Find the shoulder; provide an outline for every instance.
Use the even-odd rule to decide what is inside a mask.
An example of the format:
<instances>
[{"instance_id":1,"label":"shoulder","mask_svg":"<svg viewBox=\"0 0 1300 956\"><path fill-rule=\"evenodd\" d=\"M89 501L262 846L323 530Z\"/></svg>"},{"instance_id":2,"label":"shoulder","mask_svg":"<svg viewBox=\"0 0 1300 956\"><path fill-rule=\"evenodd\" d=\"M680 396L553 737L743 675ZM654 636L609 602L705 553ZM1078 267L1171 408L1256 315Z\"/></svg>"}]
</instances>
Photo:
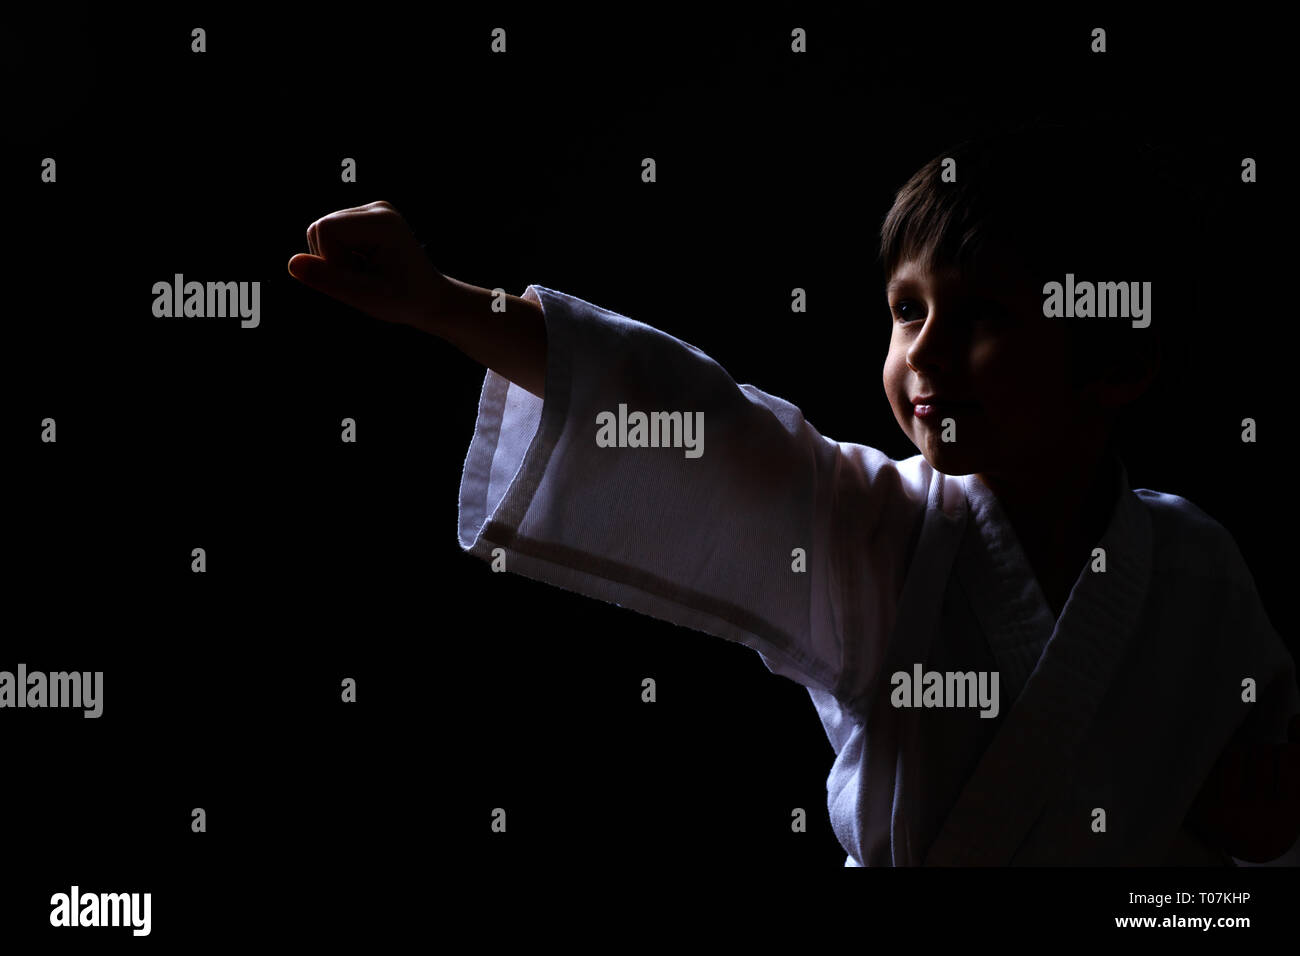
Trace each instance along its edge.
<instances>
[{"instance_id":1,"label":"shoulder","mask_svg":"<svg viewBox=\"0 0 1300 956\"><path fill-rule=\"evenodd\" d=\"M1229 578L1249 577L1249 573L1236 541L1228 529L1189 499L1177 495L1140 488L1132 491L1144 505L1151 520L1153 559L1158 570L1182 572L1197 577L1212 577L1219 581Z\"/></svg>"},{"instance_id":2,"label":"shoulder","mask_svg":"<svg viewBox=\"0 0 1300 956\"><path fill-rule=\"evenodd\" d=\"M1190 500L1181 496L1138 487L1132 491L1146 507L1153 523L1163 534L1191 539L1215 539L1229 534L1223 525Z\"/></svg>"},{"instance_id":3,"label":"shoulder","mask_svg":"<svg viewBox=\"0 0 1300 956\"><path fill-rule=\"evenodd\" d=\"M837 449L837 465L835 479L835 497L841 507L850 502L868 512L884 516L889 524L907 527L926 510L928 504L937 500L945 510L955 510L964 498L965 490L961 479L945 475L932 468L921 454L897 461L874 447L842 442L833 442Z\"/></svg>"}]
</instances>

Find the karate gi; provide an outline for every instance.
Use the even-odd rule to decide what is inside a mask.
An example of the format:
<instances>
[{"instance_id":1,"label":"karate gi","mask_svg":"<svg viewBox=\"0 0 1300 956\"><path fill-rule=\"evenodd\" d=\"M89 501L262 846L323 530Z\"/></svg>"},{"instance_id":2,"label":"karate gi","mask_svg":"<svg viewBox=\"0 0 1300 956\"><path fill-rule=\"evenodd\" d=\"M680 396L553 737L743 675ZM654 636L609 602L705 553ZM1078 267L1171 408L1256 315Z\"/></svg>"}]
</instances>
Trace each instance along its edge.
<instances>
[{"instance_id":1,"label":"karate gi","mask_svg":"<svg viewBox=\"0 0 1300 956\"><path fill-rule=\"evenodd\" d=\"M1287 718L1300 710L1293 663L1265 613L1241 554L1227 531L1183 497L1130 487L1122 462L1113 462L1119 497L1103 539L1105 572L1083 570L1057 621L997 500L979 478L944 476L919 456L896 462L874 448L824 438L789 403L734 380L707 355L670 334L536 284L524 294L541 302L548 336L545 402L488 370L459 492L459 542L484 560L503 547L508 570L742 644L757 651L768 669L807 688L836 755L827 783L830 821L847 854L845 865L1147 865L1231 862L1200 844L1181 825L1199 788L1229 741L1284 741ZM924 670L1000 673L998 717L981 718L979 708L902 708L891 705L891 673ZM704 414L703 455L688 458L682 448L597 447L597 415L630 409ZM1242 679L1254 678L1258 700L1242 702ZM807 571L791 570L796 547L806 552ZM1094 832L1094 808L1105 810L1105 832Z\"/></svg>"}]
</instances>

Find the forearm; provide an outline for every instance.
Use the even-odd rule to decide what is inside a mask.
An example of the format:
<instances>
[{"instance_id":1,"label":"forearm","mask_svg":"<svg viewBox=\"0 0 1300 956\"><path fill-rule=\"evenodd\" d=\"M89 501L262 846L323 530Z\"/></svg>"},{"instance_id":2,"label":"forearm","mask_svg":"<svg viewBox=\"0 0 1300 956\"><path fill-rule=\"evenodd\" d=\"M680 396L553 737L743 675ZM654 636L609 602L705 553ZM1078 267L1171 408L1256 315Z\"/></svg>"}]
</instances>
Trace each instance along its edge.
<instances>
[{"instance_id":1,"label":"forearm","mask_svg":"<svg viewBox=\"0 0 1300 956\"><path fill-rule=\"evenodd\" d=\"M435 315L415 326L447 341L472 359L540 398L544 398L547 349L546 325L540 303L535 300L504 294L504 311L493 311L493 291L446 277L452 287L447 300Z\"/></svg>"}]
</instances>

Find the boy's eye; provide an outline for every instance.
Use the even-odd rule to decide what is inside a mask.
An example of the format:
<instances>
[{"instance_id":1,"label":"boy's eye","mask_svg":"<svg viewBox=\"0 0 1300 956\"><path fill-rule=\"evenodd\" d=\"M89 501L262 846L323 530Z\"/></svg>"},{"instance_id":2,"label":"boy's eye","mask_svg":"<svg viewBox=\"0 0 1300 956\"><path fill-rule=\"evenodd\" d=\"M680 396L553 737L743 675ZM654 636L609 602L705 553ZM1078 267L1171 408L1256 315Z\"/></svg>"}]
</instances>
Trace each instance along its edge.
<instances>
[{"instance_id":1,"label":"boy's eye","mask_svg":"<svg viewBox=\"0 0 1300 956\"><path fill-rule=\"evenodd\" d=\"M893 311L900 320L905 322L920 317L914 313L918 310L915 309L916 304L910 300L902 300L893 307Z\"/></svg>"},{"instance_id":2,"label":"boy's eye","mask_svg":"<svg viewBox=\"0 0 1300 956\"><path fill-rule=\"evenodd\" d=\"M1008 319L1010 315L1004 306L992 301L986 300L975 303L962 313L967 320L984 321L1000 321ZM906 322L922 318L922 312L917 303L911 300L902 300L891 309L900 321Z\"/></svg>"}]
</instances>

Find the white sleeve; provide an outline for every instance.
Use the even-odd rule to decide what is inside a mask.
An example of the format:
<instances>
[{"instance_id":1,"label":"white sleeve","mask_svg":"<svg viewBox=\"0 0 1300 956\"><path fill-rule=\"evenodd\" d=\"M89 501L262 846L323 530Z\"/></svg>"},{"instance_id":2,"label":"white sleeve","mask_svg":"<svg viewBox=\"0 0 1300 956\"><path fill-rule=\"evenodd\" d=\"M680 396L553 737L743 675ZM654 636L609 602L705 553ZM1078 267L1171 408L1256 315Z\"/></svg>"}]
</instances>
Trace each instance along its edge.
<instances>
[{"instance_id":1,"label":"white sleeve","mask_svg":"<svg viewBox=\"0 0 1300 956\"><path fill-rule=\"evenodd\" d=\"M759 653L769 671L835 695L860 690L883 655L901 582L905 543L924 505L885 454L868 447L838 443L819 435L794 406L748 385L740 386L709 356L665 332L536 284L527 291L540 300L548 334L545 402L488 370L459 491L459 544L489 562L495 548L503 549L506 570L748 646ZM620 404L627 412L703 414L698 452L686 447L599 447L598 414L619 415ZM806 554L806 570L795 571L795 548Z\"/></svg>"}]
</instances>

